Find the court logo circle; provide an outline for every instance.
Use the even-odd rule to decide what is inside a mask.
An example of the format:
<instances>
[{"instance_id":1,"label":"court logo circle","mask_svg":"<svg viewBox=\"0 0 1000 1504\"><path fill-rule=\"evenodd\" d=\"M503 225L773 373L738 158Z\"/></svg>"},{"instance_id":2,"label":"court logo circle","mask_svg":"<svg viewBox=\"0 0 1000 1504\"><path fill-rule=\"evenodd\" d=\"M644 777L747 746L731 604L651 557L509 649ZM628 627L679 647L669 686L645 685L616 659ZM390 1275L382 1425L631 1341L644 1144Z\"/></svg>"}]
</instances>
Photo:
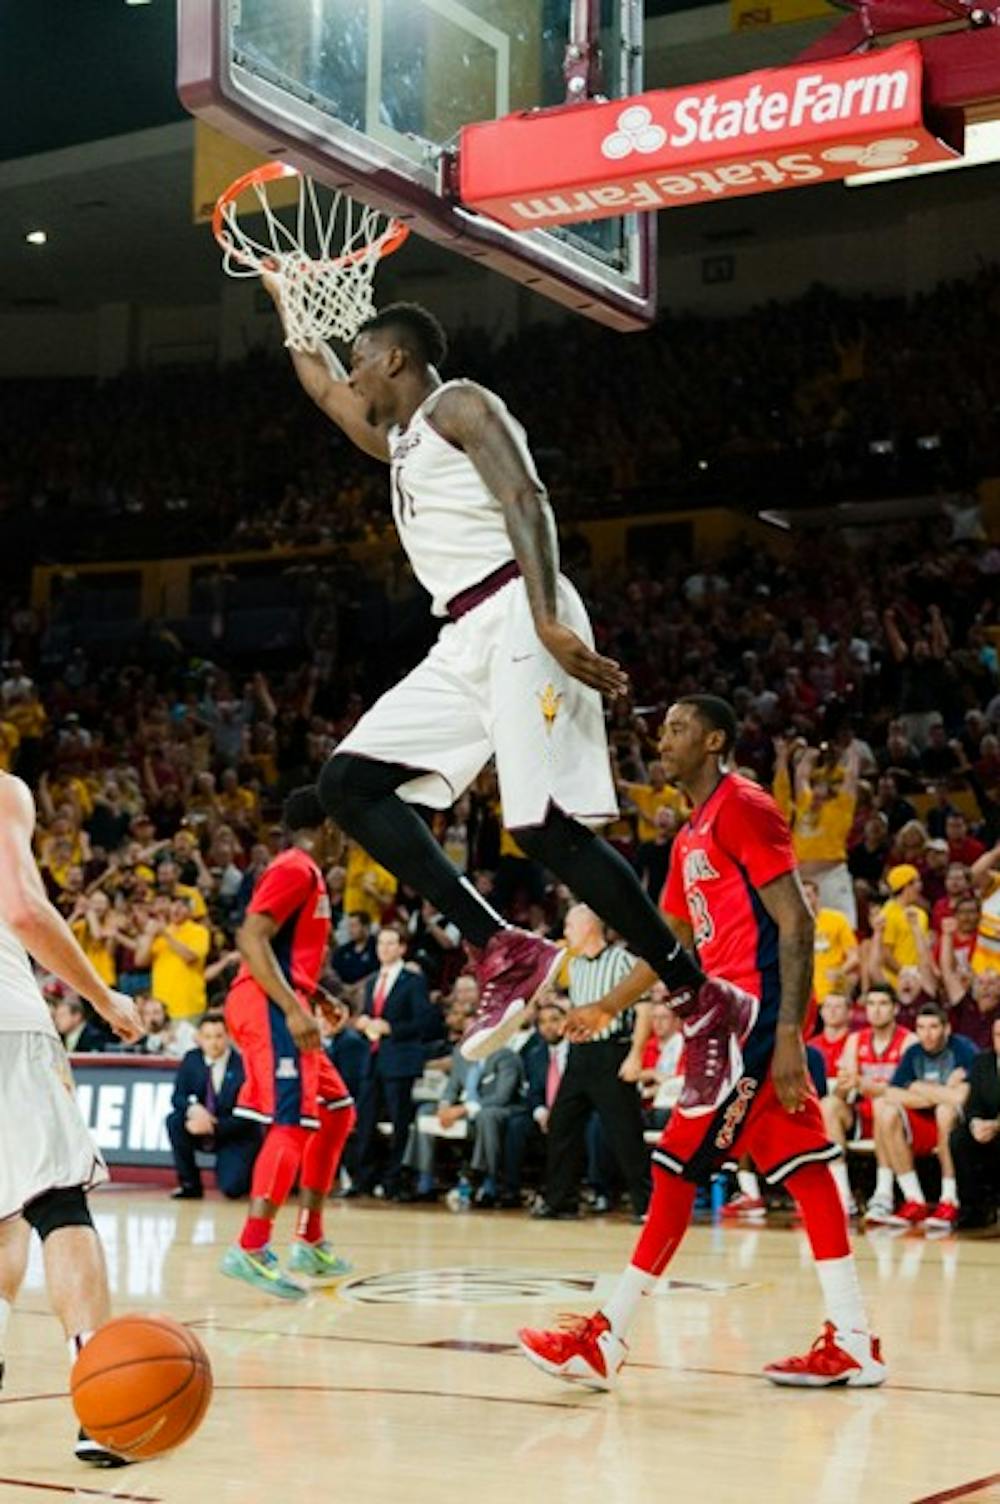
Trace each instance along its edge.
<instances>
[{"instance_id":1,"label":"court logo circle","mask_svg":"<svg viewBox=\"0 0 1000 1504\"><path fill-rule=\"evenodd\" d=\"M517 1304L527 1300L578 1300L593 1293L598 1276L592 1272L555 1272L548 1270L496 1267L445 1267L432 1269L392 1271L345 1282L338 1287L341 1297L363 1304Z\"/></svg>"}]
</instances>

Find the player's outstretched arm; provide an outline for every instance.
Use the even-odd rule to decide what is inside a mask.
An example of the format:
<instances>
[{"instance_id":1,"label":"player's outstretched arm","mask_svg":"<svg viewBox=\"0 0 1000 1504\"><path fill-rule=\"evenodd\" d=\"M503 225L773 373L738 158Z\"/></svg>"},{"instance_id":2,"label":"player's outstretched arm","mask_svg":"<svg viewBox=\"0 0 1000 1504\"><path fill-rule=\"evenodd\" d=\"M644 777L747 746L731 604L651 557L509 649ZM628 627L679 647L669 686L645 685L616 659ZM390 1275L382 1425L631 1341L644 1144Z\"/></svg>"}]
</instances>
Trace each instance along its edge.
<instances>
[{"instance_id":1,"label":"player's outstretched arm","mask_svg":"<svg viewBox=\"0 0 1000 1504\"><path fill-rule=\"evenodd\" d=\"M300 1051L306 1052L319 1049L321 1044L318 1026L312 1014L305 1011L287 981L276 958L271 942L279 927L274 918L266 912L250 912L237 933L237 946L253 978L275 1005L284 1013L292 1039Z\"/></svg>"},{"instance_id":2,"label":"player's outstretched arm","mask_svg":"<svg viewBox=\"0 0 1000 1504\"><path fill-rule=\"evenodd\" d=\"M359 400L348 383L348 373L332 349L324 344L318 353L309 353L288 348L293 364L303 389L319 408L360 448L377 459L387 462L390 458L386 430L367 423ZM262 282L272 298L284 326L279 279L266 271L262 275Z\"/></svg>"},{"instance_id":3,"label":"player's outstretched arm","mask_svg":"<svg viewBox=\"0 0 1000 1504\"><path fill-rule=\"evenodd\" d=\"M134 1001L108 988L84 954L64 918L48 899L32 851L35 812L32 796L24 783L13 776L0 777L0 916L28 952L40 964L89 1001L124 1042L133 1043L145 1034Z\"/></svg>"},{"instance_id":4,"label":"player's outstretched arm","mask_svg":"<svg viewBox=\"0 0 1000 1504\"><path fill-rule=\"evenodd\" d=\"M446 390L433 408L433 426L447 439L466 453L489 491L501 505L516 560L524 580L536 630L543 644L569 675L609 696L624 695L628 690L628 678L618 663L597 653L557 617L557 560L555 524L544 488L528 468L512 428L503 414L473 382Z\"/></svg>"},{"instance_id":5,"label":"player's outstretched arm","mask_svg":"<svg viewBox=\"0 0 1000 1504\"><path fill-rule=\"evenodd\" d=\"M775 1090L782 1105L789 1111L797 1111L805 1102L808 1091L808 1077L802 1031L813 986L815 932L814 920L797 871L791 871L758 889L760 899L778 928L781 995L772 1073Z\"/></svg>"}]
</instances>

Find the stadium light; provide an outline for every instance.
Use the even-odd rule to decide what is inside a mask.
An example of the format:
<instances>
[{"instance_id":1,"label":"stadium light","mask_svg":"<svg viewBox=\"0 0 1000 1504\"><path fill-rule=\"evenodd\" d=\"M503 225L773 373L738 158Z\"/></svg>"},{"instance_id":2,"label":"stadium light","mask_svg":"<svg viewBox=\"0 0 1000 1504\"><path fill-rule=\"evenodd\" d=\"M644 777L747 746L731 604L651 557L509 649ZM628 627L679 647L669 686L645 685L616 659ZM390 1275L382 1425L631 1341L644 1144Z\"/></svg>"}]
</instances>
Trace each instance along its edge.
<instances>
[{"instance_id":1,"label":"stadium light","mask_svg":"<svg viewBox=\"0 0 1000 1504\"><path fill-rule=\"evenodd\" d=\"M47 244L47 231L40 229L35 229L27 233L25 237L28 244L40 246Z\"/></svg>"},{"instance_id":2,"label":"stadium light","mask_svg":"<svg viewBox=\"0 0 1000 1504\"><path fill-rule=\"evenodd\" d=\"M863 187L930 174L984 165L1000 159L1000 120L973 123L966 126L964 154L953 159L914 166L882 169L849 176L843 180L848 188Z\"/></svg>"}]
</instances>

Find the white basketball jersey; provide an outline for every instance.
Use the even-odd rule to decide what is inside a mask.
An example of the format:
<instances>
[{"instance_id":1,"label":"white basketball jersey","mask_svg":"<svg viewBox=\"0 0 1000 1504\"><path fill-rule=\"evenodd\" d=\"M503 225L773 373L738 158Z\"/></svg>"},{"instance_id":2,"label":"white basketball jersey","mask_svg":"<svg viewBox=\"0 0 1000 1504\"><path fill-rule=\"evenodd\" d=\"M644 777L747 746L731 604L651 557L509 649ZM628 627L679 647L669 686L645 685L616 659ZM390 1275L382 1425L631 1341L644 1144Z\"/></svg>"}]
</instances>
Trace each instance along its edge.
<instances>
[{"instance_id":1,"label":"white basketball jersey","mask_svg":"<svg viewBox=\"0 0 1000 1504\"><path fill-rule=\"evenodd\" d=\"M0 919L0 1032L30 1032L57 1035L49 1011L36 982L27 953L16 937L5 923Z\"/></svg>"},{"instance_id":2,"label":"white basketball jersey","mask_svg":"<svg viewBox=\"0 0 1000 1504\"><path fill-rule=\"evenodd\" d=\"M431 593L434 615L445 616L448 602L515 558L500 504L487 489L470 459L434 429L429 419L442 392L465 383L452 380L435 389L413 415L405 430L395 427L389 431L393 515L400 538L418 581ZM529 473L538 482L538 477L523 428L510 414L500 398L486 391L487 398L508 421ZM556 528L548 510L554 538Z\"/></svg>"}]
</instances>

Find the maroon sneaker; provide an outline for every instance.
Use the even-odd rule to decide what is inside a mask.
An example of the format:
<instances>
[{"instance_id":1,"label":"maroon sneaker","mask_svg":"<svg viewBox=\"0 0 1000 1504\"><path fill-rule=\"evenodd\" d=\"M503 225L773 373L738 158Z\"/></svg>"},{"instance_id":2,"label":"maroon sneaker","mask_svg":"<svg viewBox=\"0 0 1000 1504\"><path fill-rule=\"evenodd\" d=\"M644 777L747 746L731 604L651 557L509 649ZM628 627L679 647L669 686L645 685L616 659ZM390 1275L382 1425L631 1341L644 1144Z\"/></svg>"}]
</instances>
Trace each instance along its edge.
<instances>
[{"instance_id":1,"label":"maroon sneaker","mask_svg":"<svg viewBox=\"0 0 1000 1504\"><path fill-rule=\"evenodd\" d=\"M682 1018L685 1082L678 1106L689 1115L714 1112L740 1078L743 1065L741 1046L753 1028L759 1012L759 999L723 979L708 978L692 1002L675 1008Z\"/></svg>"},{"instance_id":2,"label":"maroon sneaker","mask_svg":"<svg viewBox=\"0 0 1000 1504\"><path fill-rule=\"evenodd\" d=\"M567 954L563 949L519 929L509 928L497 932L488 942L476 967L481 996L478 1009L466 1030L460 1045L462 1057L470 1061L480 1061L501 1047L519 1028L524 1014L537 995L553 977Z\"/></svg>"}]
</instances>

